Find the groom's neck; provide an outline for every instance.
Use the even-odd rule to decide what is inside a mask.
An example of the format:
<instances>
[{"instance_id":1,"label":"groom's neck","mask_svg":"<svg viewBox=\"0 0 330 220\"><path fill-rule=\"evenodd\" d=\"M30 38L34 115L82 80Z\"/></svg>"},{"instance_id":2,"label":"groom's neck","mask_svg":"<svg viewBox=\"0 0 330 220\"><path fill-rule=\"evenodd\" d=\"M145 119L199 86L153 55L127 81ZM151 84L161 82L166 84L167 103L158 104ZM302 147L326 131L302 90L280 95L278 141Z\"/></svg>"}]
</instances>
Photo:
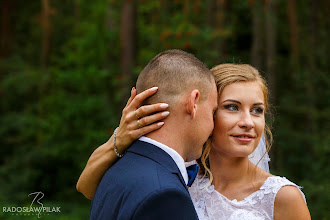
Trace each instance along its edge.
<instances>
[{"instance_id":1,"label":"groom's neck","mask_svg":"<svg viewBox=\"0 0 330 220\"><path fill-rule=\"evenodd\" d=\"M187 157L188 156L184 154L184 148L185 146L184 141L182 136L178 135L178 131L177 133L176 130L170 127L166 127L165 124L161 129L154 131L146 135L145 136L161 143L171 148L181 155L180 156L186 161Z\"/></svg>"}]
</instances>

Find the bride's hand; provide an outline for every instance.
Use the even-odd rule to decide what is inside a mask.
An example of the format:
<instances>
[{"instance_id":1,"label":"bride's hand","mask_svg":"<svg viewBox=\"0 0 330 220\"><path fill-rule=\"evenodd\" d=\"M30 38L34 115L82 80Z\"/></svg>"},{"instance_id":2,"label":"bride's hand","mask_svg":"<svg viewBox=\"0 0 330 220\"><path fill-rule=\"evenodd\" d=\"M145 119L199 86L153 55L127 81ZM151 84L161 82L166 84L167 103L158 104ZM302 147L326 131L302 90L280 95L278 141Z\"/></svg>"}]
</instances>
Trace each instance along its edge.
<instances>
[{"instance_id":1,"label":"bride's hand","mask_svg":"<svg viewBox=\"0 0 330 220\"><path fill-rule=\"evenodd\" d=\"M168 104L164 103L160 103L149 105L141 106L141 104L144 100L153 95L158 91L158 87L154 87L137 94L136 88L132 88L131 92L131 96L122 112L122 115L119 127L116 134L116 146L120 153L124 152L127 147L134 141L143 135L144 135L160 128L164 123L162 119L166 118L169 114L169 112L164 110L167 110Z\"/></svg>"},{"instance_id":2,"label":"bride's hand","mask_svg":"<svg viewBox=\"0 0 330 220\"><path fill-rule=\"evenodd\" d=\"M151 88L137 95L134 87L131 92L131 96L127 103L126 107L124 108L119 127L116 134L116 146L120 154L122 154L126 148L130 146L132 142L139 138L141 136L160 128L165 123L161 121L168 116L169 112L165 111L168 106L167 104L163 103L148 105L140 107L141 103L147 98L156 93L157 88ZM119 159L115 153L113 143L114 134L109 140L94 151L90 157L85 168L80 176L76 186L78 191L85 195L87 199L92 199L98 185L107 169L110 167Z\"/></svg>"}]
</instances>

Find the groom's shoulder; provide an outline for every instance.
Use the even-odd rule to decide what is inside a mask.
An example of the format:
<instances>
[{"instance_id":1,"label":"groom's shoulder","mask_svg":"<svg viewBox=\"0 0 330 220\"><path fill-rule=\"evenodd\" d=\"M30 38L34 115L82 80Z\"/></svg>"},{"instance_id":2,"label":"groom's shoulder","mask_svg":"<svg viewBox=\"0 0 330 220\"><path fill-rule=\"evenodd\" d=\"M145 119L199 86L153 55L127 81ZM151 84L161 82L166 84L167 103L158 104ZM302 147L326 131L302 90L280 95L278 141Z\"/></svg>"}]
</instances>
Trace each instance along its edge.
<instances>
[{"instance_id":1,"label":"groom's shoulder","mask_svg":"<svg viewBox=\"0 0 330 220\"><path fill-rule=\"evenodd\" d=\"M117 178L119 182L124 182L128 185L132 185L132 188L141 187L152 189L160 187L178 187L178 182L180 182L176 174L173 174L166 166L166 164L161 163L148 157L130 152L126 155L111 168L107 171L109 176ZM171 160L171 158L168 159Z\"/></svg>"},{"instance_id":2,"label":"groom's shoulder","mask_svg":"<svg viewBox=\"0 0 330 220\"><path fill-rule=\"evenodd\" d=\"M155 160L159 157L157 149L155 152L143 153L128 151L123 158L119 159L111 168L109 168L101 181L93 200L92 207L92 213L97 213L101 211L108 214L113 217L113 213L119 213L118 216L127 216L127 219L131 219L134 212L136 212L142 215L144 210L149 209L154 204L166 203L170 202L171 204L177 201L184 203L190 204L190 198L187 190L180 180L177 173L173 173L166 165L166 159L169 164L175 163L171 158L170 156L166 157L166 155L159 155L164 161L162 162Z\"/></svg>"},{"instance_id":3,"label":"groom's shoulder","mask_svg":"<svg viewBox=\"0 0 330 220\"><path fill-rule=\"evenodd\" d=\"M174 178L177 176L172 172L178 169L174 161L166 152L159 148L150 144L139 141L134 143L127 152L124 157L120 159L111 167L107 170L102 180L111 180L112 183L116 183L125 182L125 185L135 184L134 185L145 183L148 182L152 182L155 186L173 182L174 179L176 183L179 178Z\"/></svg>"},{"instance_id":4,"label":"groom's shoulder","mask_svg":"<svg viewBox=\"0 0 330 220\"><path fill-rule=\"evenodd\" d=\"M153 173L163 171L161 172L165 174L176 169L177 166L171 156L163 150L158 147L148 143L141 141L135 141L128 150L125 156L122 158L112 167L108 170L124 170L128 171L127 175L141 175L143 173L137 171L146 171L144 173L147 175L155 174Z\"/></svg>"}]
</instances>

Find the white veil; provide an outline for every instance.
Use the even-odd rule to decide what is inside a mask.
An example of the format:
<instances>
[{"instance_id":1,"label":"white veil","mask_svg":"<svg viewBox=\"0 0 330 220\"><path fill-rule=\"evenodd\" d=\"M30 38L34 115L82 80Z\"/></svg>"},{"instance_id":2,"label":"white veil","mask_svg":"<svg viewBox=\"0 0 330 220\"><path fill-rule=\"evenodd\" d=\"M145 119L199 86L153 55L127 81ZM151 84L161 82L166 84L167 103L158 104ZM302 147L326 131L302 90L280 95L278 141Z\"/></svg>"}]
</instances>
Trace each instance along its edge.
<instances>
[{"instance_id":1,"label":"white veil","mask_svg":"<svg viewBox=\"0 0 330 220\"><path fill-rule=\"evenodd\" d=\"M254 151L249 155L249 159L251 162L267 172L269 172L269 164L270 158L267 152L266 151L266 145L265 138L264 134L263 134L258 145ZM264 154L264 158L263 156ZM259 161L260 159L260 163Z\"/></svg>"}]
</instances>

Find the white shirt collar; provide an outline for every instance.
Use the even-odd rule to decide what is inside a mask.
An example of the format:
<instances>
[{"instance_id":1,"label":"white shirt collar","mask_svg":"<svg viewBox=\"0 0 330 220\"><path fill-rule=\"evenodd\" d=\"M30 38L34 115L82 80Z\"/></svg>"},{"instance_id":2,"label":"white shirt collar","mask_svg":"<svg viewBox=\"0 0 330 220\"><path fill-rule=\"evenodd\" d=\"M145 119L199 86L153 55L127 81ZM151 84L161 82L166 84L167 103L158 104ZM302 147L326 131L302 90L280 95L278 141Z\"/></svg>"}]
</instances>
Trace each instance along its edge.
<instances>
[{"instance_id":1,"label":"white shirt collar","mask_svg":"<svg viewBox=\"0 0 330 220\"><path fill-rule=\"evenodd\" d=\"M146 142L154 145L160 148L170 155L176 164L179 169L184 180L187 185L188 181L188 176L184 160L179 153L178 153L173 149L159 142L144 136L143 136L138 139L141 141Z\"/></svg>"}]
</instances>

